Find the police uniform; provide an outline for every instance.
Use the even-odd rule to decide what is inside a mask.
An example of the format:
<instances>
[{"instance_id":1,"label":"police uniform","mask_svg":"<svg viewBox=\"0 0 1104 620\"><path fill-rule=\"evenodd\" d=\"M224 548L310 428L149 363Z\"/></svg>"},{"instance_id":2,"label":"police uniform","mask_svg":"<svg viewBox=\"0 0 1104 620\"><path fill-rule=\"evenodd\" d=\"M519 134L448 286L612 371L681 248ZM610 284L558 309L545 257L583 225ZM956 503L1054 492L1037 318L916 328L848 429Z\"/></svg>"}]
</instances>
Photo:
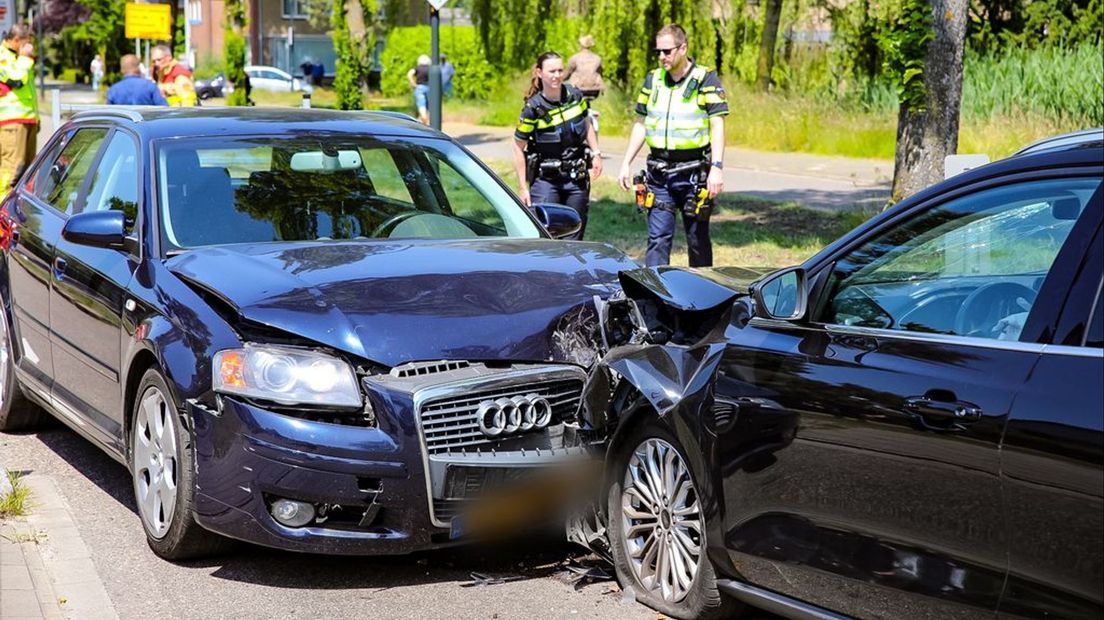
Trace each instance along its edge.
<instances>
[{"instance_id":1,"label":"police uniform","mask_svg":"<svg viewBox=\"0 0 1104 620\"><path fill-rule=\"evenodd\" d=\"M589 156L586 139L589 104L577 89L569 85L562 85L560 101L550 101L540 91L526 101L515 131L515 139L526 142L527 179L530 185L530 195L533 203L553 203L567 205L579 213L583 225L570 239L581 240L586 228L590 186L589 171Z\"/></svg>"},{"instance_id":2,"label":"police uniform","mask_svg":"<svg viewBox=\"0 0 1104 620\"><path fill-rule=\"evenodd\" d=\"M712 266L712 249L709 231L709 207L694 213L698 191L705 186L710 166L710 118L729 114L725 93L716 73L692 63L681 81L674 82L663 68L657 69L646 76L636 104L636 113L643 116L650 153L647 162L646 189L654 194L648 214L648 245L645 260L647 266L664 265L669 263L675 228L676 212L682 211L691 267Z\"/></svg>"}]
</instances>

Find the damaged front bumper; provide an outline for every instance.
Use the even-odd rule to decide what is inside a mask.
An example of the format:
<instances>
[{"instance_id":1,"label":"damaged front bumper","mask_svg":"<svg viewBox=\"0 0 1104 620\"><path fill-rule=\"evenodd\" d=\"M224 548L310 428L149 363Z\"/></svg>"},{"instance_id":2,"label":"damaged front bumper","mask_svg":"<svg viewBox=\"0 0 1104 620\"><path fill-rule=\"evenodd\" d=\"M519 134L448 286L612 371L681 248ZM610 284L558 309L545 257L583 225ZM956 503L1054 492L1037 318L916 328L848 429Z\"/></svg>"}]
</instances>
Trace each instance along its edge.
<instances>
[{"instance_id":1,"label":"damaged front bumper","mask_svg":"<svg viewBox=\"0 0 1104 620\"><path fill-rule=\"evenodd\" d=\"M488 527L506 527L526 517L521 513L513 520L479 518L500 511L487 509L482 502L530 474L581 461L587 453L576 437L573 424L586 373L575 365L553 364L488 366L460 361L364 378L361 384L377 417L371 427L308 420L274 411L242 399L219 396L217 409L189 403L194 424L197 468L197 521L206 528L236 539L289 550L333 554L400 554L448 544ZM487 404L521 398L548 405L548 419L523 429L524 423L491 435L481 430L478 417ZM286 527L271 515L273 503L280 499L310 503L318 516L304 527Z\"/></svg>"}]
</instances>

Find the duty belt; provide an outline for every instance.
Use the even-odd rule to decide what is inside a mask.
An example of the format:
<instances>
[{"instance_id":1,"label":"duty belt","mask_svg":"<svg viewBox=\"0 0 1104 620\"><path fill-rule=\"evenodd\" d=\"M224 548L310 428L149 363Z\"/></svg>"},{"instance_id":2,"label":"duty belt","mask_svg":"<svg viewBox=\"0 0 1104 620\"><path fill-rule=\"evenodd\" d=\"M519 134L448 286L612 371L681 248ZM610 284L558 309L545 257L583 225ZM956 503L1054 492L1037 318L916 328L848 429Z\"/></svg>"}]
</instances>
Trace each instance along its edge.
<instances>
[{"instance_id":1,"label":"duty belt","mask_svg":"<svg viewBox=\"0 0 1104 620\"><path fill-rule=\"evenodd\" d=\"M539 178L550 180L559 180L566 179L575 180L585 178L587 165L586 159L582 158L565 160L557 159L547 159L539 160L535 167Z\"/></svg>"}]
</instances>

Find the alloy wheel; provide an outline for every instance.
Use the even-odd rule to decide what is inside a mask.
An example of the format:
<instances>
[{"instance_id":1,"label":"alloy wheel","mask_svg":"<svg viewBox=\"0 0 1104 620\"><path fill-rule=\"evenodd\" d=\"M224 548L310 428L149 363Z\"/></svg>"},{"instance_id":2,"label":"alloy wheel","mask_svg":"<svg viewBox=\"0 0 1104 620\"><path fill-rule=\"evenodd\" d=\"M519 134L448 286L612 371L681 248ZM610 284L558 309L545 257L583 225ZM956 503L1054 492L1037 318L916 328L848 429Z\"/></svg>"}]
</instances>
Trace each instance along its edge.
<instances>
[{"instance_id":1,"label":"alloy wheel","mask_svg":"<svg viewBox=\"0 0 1104 620\"><path fill-rule=\"evenodd\" d=\"M176 438L174 412L161 391L155 387L151 387L143 393L138 413L133 440L132 468L139 512L151 535L156 538L161 538L166 534L171 524L176 504L179 456Z\"/></svg>"},{"instance_id":2,"label":"alloy wheel","mask_svg":"<svg viewBox=\"0 0 1104 620\"><path fill-rule=\"evenodd\" d=\"M621 500L622 508L622 543L636 577L641 585L670 603L677 603L686 597L694 582L702 557L703 526L697 493L687 467L675 448L663 439L651 438L638 445L629 460L623 480Z\"/></svg>"}]
</instances>

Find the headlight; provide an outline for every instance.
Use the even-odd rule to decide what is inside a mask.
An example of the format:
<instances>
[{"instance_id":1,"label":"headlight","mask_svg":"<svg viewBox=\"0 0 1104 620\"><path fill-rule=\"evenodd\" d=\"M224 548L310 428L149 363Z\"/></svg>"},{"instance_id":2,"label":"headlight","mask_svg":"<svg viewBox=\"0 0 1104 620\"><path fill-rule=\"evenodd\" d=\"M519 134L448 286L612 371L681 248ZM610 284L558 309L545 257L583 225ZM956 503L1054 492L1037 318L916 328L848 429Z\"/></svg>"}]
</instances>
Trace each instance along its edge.
<instances>
[{"instance_id":1,"label":"headlight","mask_svg":"<svg viewBox=\"0 0 1104 620\"><path fill-rule=\"evenodd\" d=\"M359 407L362 403L353 370L345 361L319 352L286 347L247 344L244 348L219 351L214 357L213 372L213 389L217 392L261 399L283 404L307 404L343 407Z\"/></svg>"}]
</instances>

